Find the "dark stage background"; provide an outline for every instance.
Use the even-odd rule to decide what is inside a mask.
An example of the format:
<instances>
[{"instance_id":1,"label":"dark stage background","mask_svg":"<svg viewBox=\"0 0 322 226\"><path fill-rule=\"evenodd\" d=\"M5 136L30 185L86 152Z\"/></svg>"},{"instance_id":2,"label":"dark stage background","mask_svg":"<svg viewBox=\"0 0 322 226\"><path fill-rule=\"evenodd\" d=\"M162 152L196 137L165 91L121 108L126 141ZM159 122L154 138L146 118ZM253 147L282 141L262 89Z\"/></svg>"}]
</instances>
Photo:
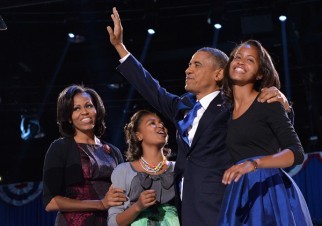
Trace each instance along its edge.
<instances>
[{"instance_id":1,"label":"dark stage background","mask_svg":"<svg viewBox=\"0 0 322 226\"><path fill-rule=\"evenodd\" d=\"M56 120L56 100L59 92L65 87L73 83L82 83L97 90L103 99L107 110L107 130L103 139L115 144L123 151L125 150L122 128L135 109L149 106L136 91L129 95L131 87L114 69L118 64L118 55L109 43L106 25L112 25L110 17L112 6L118 8L125 29L124 41L129 50L143 61L147 69L170 91L179 95L184 93L184 72L193 53L199 48L213 45L215 38L217 47L228 54L236 44L250 38L258 39L271 53L278 69L282 82L282 91L290 90L296 116L295 126L307 153L317 151L321 145L322 114L320 101L321 97L322 41L322 1L315 0L271 1L241 0L212 1L200 0L196 1L150 0L56 0L49 1L20 0L0 0L0 14L8 27L0 32L0 167L1 185L26 181L41 181L44 155L51 142L59 136ZM27 130L29 122L33 128L40 125L39 138L28 140L21 139L21 117L25 118L22 129ZM281 23L278 18L282 14L286 15L286 34L287 46L282 43L282 34ZM151 38L145 55L142 54L147 38L147 30L152 26L156 32ZM168 124L171 133L170 146L176 152L173 128ZM288 87L284 77L286 64L289 66L290 83ZM216 37L213 25L217 22L221 23L222 27ZM288 63L283 59L283 46L287 47ZM69 31L77 35L76 39L67 38Z\"/></svg>"}]
</instances>

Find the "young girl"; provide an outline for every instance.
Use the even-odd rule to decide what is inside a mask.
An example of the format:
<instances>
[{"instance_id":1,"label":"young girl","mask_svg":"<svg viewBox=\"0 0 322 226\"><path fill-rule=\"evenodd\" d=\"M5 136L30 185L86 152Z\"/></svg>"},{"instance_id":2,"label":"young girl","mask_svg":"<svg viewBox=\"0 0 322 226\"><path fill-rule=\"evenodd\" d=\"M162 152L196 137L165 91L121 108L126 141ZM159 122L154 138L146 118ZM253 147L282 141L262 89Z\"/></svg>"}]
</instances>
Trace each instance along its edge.
<instances>
[{"instance_id":1,"label":"young girl","mask_svg":"<svg viewBox=\"0 0 322 226\"><path fill-rule=\"evenodd\" d=\"M262 88L271 86L280 87L280 81L270 56L258 41L249 40L236 47L232 52L225 70L224 89L228 103L233 106L231 120L229 124L226 142L228 150L235 162L233 166L225 171L222 182L228 184L223 201L219 219L219 225L289 225L312 225L312 223L306 203L299 189L292 179L281 169L290 166L302 163L304 152L299 139L282 105L278 102L269 104L257 102L257 98Z\"/></svg>"},{"instance_id":2,"label":"young girl","mask_svg":"<svg viewBox=\"0 0 322 226\"><path fill-rule=\"evenodd\" d=\"M167 161L166 156L170 153L168 149L164 148L168 139L168 132L160 118L155 114L149 111L141 110L134 114L131 119L130 123L125 126L125 132L126 140L128 145L127 158L129 162L121 164L113 171L112 178L113 185L125 190L125 192L129 199L124 205L109 208L109 218L108 225L112 226L119 225L133 225L137 226L160 225L164 225L179 226L179 222L176 209L174 206L174 174L173 176L174 163Z\"/></svg>"}]
</instances>

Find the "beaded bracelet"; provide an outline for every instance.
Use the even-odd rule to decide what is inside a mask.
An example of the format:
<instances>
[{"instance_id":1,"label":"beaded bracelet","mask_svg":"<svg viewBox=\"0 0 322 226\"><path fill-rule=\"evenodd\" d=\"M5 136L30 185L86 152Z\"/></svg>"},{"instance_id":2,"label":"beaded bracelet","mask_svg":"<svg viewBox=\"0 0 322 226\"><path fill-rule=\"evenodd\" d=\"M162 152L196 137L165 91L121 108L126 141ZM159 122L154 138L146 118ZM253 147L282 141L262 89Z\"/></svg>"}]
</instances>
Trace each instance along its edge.
<instances>
[{"instance_id":1,"label":"beaded bracelet","mask_svg":"<svg viewBox=\"0 0 322 226\"><path fill-rule=\"evenodd\" d=\"M253 171L256 171L258 168L258 163L253 159L248 159L249 162L253 165L254 169Z\"/></svg>"}]
</instances>

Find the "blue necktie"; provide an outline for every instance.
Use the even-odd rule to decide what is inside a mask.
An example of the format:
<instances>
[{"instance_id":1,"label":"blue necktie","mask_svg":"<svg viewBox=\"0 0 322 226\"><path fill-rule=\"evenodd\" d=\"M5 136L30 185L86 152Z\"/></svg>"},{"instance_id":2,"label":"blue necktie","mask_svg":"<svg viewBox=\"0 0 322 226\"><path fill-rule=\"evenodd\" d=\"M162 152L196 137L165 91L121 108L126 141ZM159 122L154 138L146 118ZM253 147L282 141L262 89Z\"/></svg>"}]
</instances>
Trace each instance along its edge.
<instances>
[{"instance_id":1,"label":"blue necktie","mask_svg":"<svg viewBox=\"0 0 322 226\"><path fill-rule=\"evenodd\" d=\"M188 131L187 131L191 126L195 117L196 117L197 113L198 110L202 107L200 103L201 102L196 102L192 109L189 112L184 118L184 119L179 121L178 123L180 128L181 128L181 134L184 140L187 144L189 144L188 135Z\"/></svg>"}]
</instances>

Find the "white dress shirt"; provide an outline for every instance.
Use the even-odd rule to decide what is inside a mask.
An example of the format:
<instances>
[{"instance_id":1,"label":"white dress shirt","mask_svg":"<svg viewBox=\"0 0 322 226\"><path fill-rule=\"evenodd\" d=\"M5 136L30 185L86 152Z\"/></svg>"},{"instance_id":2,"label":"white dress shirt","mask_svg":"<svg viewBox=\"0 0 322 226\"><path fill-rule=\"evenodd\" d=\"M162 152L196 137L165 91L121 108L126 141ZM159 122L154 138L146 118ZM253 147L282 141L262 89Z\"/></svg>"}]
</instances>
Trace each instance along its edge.
<instances>
[{"instance_id":1,"label":"white dress shirt","mask_svg":"<svg viewBox=\"0 0 322 226\"><path fill-rule=\"evenodd\" d=\"M197 111L197 114L193 121L192 126L188 131L188 135L189 145L190 146L194 137L195 134L198 127L199 122L202 116L208 107L211 102L220 92L221 91L216 91L207 95L200 100L199 101L202 107Z\"/></svg>"},{"instance_id":2,"label":"white dress shirt","mask_svg":"<svg viewBox=\"0 0 322 226\"><path fill-rule=\"evenodd\" d=\"M124 56L124 57L119 60L120 63L123 63L130 55L130 53L128 53L128 54Z\"/></svg>"}]
</instances>

